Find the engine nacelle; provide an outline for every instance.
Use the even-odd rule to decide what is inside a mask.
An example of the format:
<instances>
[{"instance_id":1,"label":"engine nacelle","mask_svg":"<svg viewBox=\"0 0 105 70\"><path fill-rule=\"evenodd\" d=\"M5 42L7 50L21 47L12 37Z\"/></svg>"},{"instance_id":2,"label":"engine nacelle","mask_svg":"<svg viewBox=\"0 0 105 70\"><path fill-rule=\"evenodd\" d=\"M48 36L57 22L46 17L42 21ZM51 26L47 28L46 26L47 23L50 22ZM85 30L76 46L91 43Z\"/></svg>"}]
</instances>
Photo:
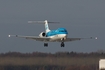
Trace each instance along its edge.
<instances>
[{"instance_id":1,"label":"engine nacelle","mask_svg":"<svg viewBox=\"0 0 105 70\"><path fill-rule=\"evenodd\" d=\"M45 32L41 32L39 35L39 37L46 37L46 33Z\"/></svg>"}]
</instances>

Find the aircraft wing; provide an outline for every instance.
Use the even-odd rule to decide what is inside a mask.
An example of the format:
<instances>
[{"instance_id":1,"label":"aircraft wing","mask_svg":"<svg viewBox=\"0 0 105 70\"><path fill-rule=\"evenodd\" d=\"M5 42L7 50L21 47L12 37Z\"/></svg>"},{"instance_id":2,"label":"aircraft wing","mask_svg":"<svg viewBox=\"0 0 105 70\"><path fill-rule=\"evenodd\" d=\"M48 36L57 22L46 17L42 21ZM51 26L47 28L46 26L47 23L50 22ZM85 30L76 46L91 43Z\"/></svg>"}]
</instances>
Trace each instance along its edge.
<instances>
[{"instance_id":1,"label":"aircraft wing","mask_svg":"<svg viewBox=\"0 0 105 70\"><path fill-rule=\"evenodd\" d=\"M15 35L8 35L8 37L15 36L13 37L18 37L28 39L32 39L38 41L43 41L48 42L52 39L48 37L44 37L34 36L27 36ZM91 37L89 38L67 38L63 41L65 42L74 41L84 39L97 39L97 37L95 38ZM55 42L63 42L60 40L55 40L57 41L52 41Z\"/></svg>"},{"instance_id":2,"label":"aircraft wing","mask_svg":"<svg viewBox=\"0 0 105 70\"><path fill-rule=\"evenodd\" d=\"M84 39L97 39L97 37L95 38L92 37L88 38L68 38L64 41L66 42L70 41L74 41Z\"/></svg>"},{"instance_id":3,"label":"aircraft wing","mask_svg":"<svg viewBox=\"0 0 105 70\"><path fill-rule=\"evenodd\" d=\"M15 35L8 35L8 37L15 36L13 37L18 37L28 39L32 39L38 41L49 41L51 39L47 37L43 37L33 36L27 36Z\"/></svg>"}]
</instances>

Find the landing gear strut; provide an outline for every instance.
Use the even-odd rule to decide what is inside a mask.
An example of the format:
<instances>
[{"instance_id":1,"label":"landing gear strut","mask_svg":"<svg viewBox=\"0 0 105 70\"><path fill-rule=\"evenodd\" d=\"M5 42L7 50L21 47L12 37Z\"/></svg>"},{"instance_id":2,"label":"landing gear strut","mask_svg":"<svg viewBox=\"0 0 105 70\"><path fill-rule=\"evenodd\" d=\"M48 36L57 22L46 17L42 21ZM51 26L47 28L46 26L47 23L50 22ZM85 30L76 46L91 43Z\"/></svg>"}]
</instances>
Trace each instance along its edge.
<instances>
[{"instance_id":1,"label":"landing gear strut","mask_svg":"<svg viewBox=\"0 0 105 70\"><path fill-rule=\"evenodd\" d=\"M61 45L61 47L64 47L65 46L64 42L64 38L62 39L60 40L62 40Z\"/></svg>"},{"instance_id":2,"label":"landing gear strut","mask_svg":"<svg viewBox=\"0 0 105 70\"><path fill-rule=\"evenodd\" d=\"M48 43L44 43L44 47L48 47Z\"/></svg>"},{"instance_id":3,"label":"landing gear strut","mask_svg":"<svg viewBox=\"0 0 105 70\"><path fill-rule=\"evenodd\" d=\"M64 42L61 42L61 47L64 47L65 46Z\"/></svg>"}]
</instances>

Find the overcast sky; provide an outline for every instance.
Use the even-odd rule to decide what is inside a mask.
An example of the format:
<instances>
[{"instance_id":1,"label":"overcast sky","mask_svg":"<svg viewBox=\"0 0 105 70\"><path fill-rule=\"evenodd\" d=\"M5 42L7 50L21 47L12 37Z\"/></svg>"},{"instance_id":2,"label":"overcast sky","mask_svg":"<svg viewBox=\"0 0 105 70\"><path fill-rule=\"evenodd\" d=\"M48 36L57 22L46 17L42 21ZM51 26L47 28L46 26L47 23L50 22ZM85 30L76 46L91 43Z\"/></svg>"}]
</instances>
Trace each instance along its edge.
<instances>
[{"instance_id":1,"label":"overcast sky","mask_svg":"<svg viewBox=\"0 0 105 70\"><path fill-rule=\"evenodd\" d=\"M94 52L98 50L105 50L105 0L49 0L51 1L47 0L0 0L0 53L3 53L11 51L12 52L16 52L29 53L38 51L39 52L50 52L52 53L64 51L62 52L69 52L73 51L78 52ZM38 36L40 32L44 31L44 24L28 24L29 19L30 20L41 20L56 21L61 23L59 24L49 24L50 29L56 29L60 27L63 27L67 29L69 33L68 37L81 37L85 38L90 37L98 37L98 40L85 40L70 42L64 43L66 44L64 48L61 48L59 42L53 43L55 42L50 42L48 47L47 48L43 46L43 42L39 42L32 40L28 40L21 38L14 38L16 37L8 38L9 33L10 34L23 35L33 35Z\"/></svg>"}]
</instances>

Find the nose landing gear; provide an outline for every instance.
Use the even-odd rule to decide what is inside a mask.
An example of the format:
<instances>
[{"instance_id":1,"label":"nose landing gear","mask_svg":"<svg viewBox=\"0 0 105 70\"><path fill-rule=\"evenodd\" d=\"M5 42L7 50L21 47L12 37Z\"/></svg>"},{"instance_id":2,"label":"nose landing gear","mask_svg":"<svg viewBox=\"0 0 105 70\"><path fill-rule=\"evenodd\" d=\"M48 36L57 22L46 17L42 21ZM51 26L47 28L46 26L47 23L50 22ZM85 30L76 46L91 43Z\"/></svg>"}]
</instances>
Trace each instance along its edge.
<instances>
[{"instance_id":1,"label":"nose landing gear","mask_svg":"<svg viewBox=\"0 0 105 70\"><path fill-rule=\"evenodd\" d=\"M63 41L61 43L61 47L64 47L65 46L64 42L64 38L60 40Z\"/></svg>"}]
</instances>

